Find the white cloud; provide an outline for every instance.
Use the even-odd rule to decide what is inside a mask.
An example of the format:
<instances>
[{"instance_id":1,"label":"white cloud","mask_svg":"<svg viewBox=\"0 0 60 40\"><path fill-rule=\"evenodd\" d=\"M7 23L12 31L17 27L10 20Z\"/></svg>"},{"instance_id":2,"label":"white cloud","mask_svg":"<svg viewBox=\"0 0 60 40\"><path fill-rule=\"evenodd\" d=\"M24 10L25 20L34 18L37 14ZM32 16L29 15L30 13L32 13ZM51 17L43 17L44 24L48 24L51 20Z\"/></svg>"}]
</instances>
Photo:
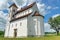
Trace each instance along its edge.
<instances>
[{"instance_id":1,"label":"white cloud","mask_svg":"<svg viewBox=\"0 0 60 40\"><path fill-rule=\"evenodd\" d=\"M7 8L7 0L0 0L0 10Z\"/></svg>"},{"instance_id":2,"label":"white cloud","mask_svg":"<svg viewBox=\"0 0 60 40\"><path fill-rule=\"evenodd\" d=\"M45 32L55 32L55 30L49 28L51 27L48 23L44 23L44 26Z\"/></svg>"},{"instance_id":3,"label":"white cloud","mask_svg":"<svg viewBox=\"0 0 60 40\"><path fill-rule=\"evenodd\" d=\"M19 8L26 5L27 1L28 0L20 0L16 1L18 0L13 0Z\"/></svg>"},{"instance_id":4,"label":"white cloud","mask_svg":"<svg viewBox=\"0 0 60 40\"><path fill-rule=\"evenodd\" d=\"M0 11L0 30L4 30L6 25L7 19L7 15L6 17L7 13L6 15L3 11Z\"/></svg>"},{"instance_id":5,"label":"white cloud","mask_svg":"<svg viewBox=\"0 0 60 40\"><path fill-rule=\"evenodd\" d=\"M47 9L59 9L59 7L57 7L47 6Z\"/></svg>"},{"instance_id":6,"label":"white cloud","mask_svg":"<svg viewBox=\"0 0 60 40\"><path fill-rule=\"evenodd\" d=\"M46 11L47 13L46 9L46 5L44 4L37 3L38 8L41 14L42 15L46 15L47 14Z\"/></svg>"},{"instance_id":7,"label":"white cloud","mask_svg":"<svg viewBox=\"0 0 60 40\"><path fill-rule=\"evenodd\" d=\"M56 14L51 17L54 18L60 15L60 14Z\"/></svg>"},{"instance_id":8,"label":"white cloud","mask_svg":"<svg viewBox=\"0 0 60 40\"><path fill-rule=\"evenodd\" d=\"M49 6L48 5L47 9L51 9L53 7Z\"/></svg>"},{"instance_id":9,"label":"white cloud","mask_svg":"<svg viewBox=\"0 0 60 40\"><path fill-rule=\"evenodd\" d=\"M55 7L52 9L59 9L59 7Z\"/></svg>"},{"instance_id":10,"label":"white cloud","mask_svg":"<svg viewBox=\"0 0 60 40\"><path fill-rule=\"evenodd\" d=\"M5 13L2 11L0 11L0 17L4 18L5 20L7 17L7 13Z\"/></svg>"}]
</instances>

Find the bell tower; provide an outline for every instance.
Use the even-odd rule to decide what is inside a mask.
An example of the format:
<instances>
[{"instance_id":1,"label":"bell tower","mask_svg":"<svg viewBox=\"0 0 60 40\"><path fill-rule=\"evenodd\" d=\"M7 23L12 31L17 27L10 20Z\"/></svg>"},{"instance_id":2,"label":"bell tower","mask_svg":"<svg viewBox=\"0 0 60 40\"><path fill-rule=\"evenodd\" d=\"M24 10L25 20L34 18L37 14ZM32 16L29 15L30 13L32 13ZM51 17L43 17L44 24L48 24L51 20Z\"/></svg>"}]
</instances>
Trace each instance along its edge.
<instances>
[{"instance_id":1,"label":"bell tower","mask_svg":"<svg viewBox=\"0 0 60 40\"><path fill-rule=\"evenodd\" d=\"M17 7L15 3L14 3L8 8L10 9L9 12L9 17L11 21L14 17L13 15L16 13L18 7Z\"/></svg>"}]
</instances>

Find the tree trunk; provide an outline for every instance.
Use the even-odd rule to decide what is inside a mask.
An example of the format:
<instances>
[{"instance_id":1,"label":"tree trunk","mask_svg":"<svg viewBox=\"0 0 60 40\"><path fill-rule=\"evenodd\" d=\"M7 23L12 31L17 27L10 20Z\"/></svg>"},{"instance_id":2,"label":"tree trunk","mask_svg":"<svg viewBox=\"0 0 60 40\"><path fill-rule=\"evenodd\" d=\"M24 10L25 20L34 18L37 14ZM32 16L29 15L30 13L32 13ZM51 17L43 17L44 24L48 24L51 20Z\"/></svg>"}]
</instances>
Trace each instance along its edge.
<instances>
[{"instance_id":1,"label":"tree trunk","mask_svg":"<svg viewBox=\"0 0 60 40\"><path fill-rule=\"evenodd\" d=\"M59 35L59 30L56 30L57 35Z\"/></svg>"}]
</instances>

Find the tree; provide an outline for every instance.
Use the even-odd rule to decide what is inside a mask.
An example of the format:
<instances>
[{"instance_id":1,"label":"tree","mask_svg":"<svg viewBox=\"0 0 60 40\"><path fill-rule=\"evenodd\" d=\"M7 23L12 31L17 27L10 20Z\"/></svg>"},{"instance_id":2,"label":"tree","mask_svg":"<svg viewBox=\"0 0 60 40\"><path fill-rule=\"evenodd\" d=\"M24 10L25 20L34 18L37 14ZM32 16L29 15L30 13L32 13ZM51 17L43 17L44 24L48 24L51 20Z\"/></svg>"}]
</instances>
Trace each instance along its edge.
<instances>
[{"instance_id":1,"label":"tree","mask_svg":"<svg viewBox=\"0 0 60 40\"><path fill-rule=\"evenodd\" d=\"M60 16L58 16L54 18L50 18L48 22L51 26L51 28L55 30L57 34L58 35L59 35L60 23Z\"/></svg>"}]
</instances>

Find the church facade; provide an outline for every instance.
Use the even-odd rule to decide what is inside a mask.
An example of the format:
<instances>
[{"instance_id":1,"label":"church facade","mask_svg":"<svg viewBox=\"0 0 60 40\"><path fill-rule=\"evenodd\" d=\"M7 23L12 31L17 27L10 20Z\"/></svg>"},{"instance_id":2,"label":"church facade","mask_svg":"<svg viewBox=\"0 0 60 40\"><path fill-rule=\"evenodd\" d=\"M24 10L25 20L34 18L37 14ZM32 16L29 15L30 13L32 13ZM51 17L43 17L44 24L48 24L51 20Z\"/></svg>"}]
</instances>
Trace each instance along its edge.
<instances>
[{"instance_id":1,"label":"church facade","mask_svg":"<svg viewBox=\"0 0 60 40\"><path fill-rule=\"evenodd\" d=\"M31 4L20 9L19 10L15 3L10 6L9 8L10 10L8 15L8 19L9 21L6 26L5 31L5 37L22 37L35 36L43 36L44 34L44 16L41 15L38 9L36 2L32 3Z\"/></svg>"}]
</instances>

